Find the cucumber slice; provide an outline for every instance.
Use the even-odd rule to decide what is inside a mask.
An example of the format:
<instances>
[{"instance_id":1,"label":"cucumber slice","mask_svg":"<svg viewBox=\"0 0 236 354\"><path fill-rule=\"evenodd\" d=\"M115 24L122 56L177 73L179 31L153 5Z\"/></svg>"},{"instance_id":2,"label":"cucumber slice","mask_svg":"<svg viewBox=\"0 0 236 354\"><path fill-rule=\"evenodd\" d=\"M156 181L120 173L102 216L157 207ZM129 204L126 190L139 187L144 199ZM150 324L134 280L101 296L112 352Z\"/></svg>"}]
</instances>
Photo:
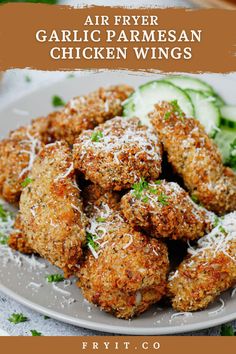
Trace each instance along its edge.
<instances>
[{"instance_id":1,"label":"cucumber slice","mask_svg":"<svg viewBox=\"0 0 236 354\"><path fill-rule=\"evenodd\" d=\"M226 105L222 107L221 108L221 124L225 126L227 126L231 128L236 129L236 106L234 105Z\"/></svg>"},{"instance_id":2,"label":"cucumber slice","mask_svg":"<svg viewBox=\"0 0 236 354\"><path fill-rule=\"evenodd\" d=\"M124 102L123 107L123 116L128 117L135 116L139 117L144 125L152 126L147 114L153 110L155 104L161 101L170 101L177 100L180 107L187 117L194 117L194 109L191 101L188 95L184 91L170 83L161 80L159 81L151 81L146 84L141 86Z\"/></svg>"},{"instance_id":3,"label":"cucumber slice","mask_svg":"<svg viewBox=\"0 0 236 354\"><path fill-rule=\"evenodd\" d=\"M191 99L194 106L195 112L195 118L197 118L205 128L206 132L212 137L215 135L218 129L217 127L220 125L220 113L219 109L215 104L214 99L213 101L212 97L201 91L187 89L186 91Z\"/></svg>"},{"instance_id":4,"label":"cucumber slice","mask_svg":"<svg viewBox=\"0 0 236 354\"><path fill-rule=\"evenodd\" d=\"M184 90L187 89L191 89L200 91L204 91L214 94L214 91L212 87L211 86L200 79L188 76L178 75L174 75L172 76L168 76L162 79L169 82L179 87Z\"/></svg>"},{"instance_id":5,"label":"cucumber slice","mask_svg":"<svg viewBox=\"0 0 236 354\"><path fill-rule=\"evenodd\" d=\"M225 127L221 127L219 133L218 131L214 139L221 153L224 164L228 164L230 162L230 158L232 153L232 145L236 138L236 134L235 131L229 128Z\"/></svg>"},{"instance_id":6,"label":"cucumber slice","mask_svg":"<svg viewBox=\"0 0 236 354\"><path fill-rule=\"evenodd\" d=\"M176 75L172 75L174 76L167 76L164 80L173 84L179 87L184 90L188 90L189 89L194 90L201 91L212 97L212 101L215 101L215 104L219 107L220 107L225 104L224 100L215 92L212 86L208 84L204 81L200 79L188 76Z\"/></svg>"},{"instance_id":7,"label":"cucumber slice","mask_svg":"<svg viewBox=\"0 0 236 354\"><path fill-rule=\"evenodd\" d=\"M213 98L215 102L214 102L217 107L221 107L225 105L226 104L222 97L215 93L212 97Z\"/></svg>"}]
</instances>

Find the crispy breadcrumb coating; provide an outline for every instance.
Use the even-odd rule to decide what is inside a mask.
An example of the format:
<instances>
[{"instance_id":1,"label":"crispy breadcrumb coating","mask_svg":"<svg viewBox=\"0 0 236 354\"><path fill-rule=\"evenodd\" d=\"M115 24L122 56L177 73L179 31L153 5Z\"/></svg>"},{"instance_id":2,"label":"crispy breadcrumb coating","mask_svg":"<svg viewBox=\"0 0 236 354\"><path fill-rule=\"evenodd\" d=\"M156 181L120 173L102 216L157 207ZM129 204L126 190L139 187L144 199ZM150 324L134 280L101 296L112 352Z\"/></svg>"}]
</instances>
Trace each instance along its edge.
<instances>
[{"instance_id":1,"label":"crispy breadcrumb coating","mask_svg":"<svg viewBox=\"0 0 236 354\"><path fill-rule=\"evenodd\" d=\"M141 125L140 120L136 118L125 119L121 117L116 117L94 129L94 131L90 130L84 132L77 138L73 148L73 152L75 167L85 175L85 178L90 180L94 183L99 185L106 190L117 190L117 191L131 187L133 183L138 182L142 176L148 180L158 178L161 171L162 149L157 137L151 129Z\"/></svg>"},{"instance_id":2,"label":"crispy breadcrumb coating","mask_svg":"<svg viewBox=\"0 0 236 354\"><path fill-rule=\"evenodd\" d=\"M119 204L121 197L119 193L118 192L110 191L106 191L98 185L92 184L90 184L90 185L84 188L81 195L83 200L84 209L87 210L94 210L94 207L99 207L103 204L108 204L108 206L112 209L119 209Z\"/></svg>"},{"instance_id":3,"label":"crispy breadcrumb coating","mask_svg":"<svg viewBox=\"0 0 236 354\"><path fill-rule=\"evenodd\" d=\"M107 204L103 204L98 210L95 206L95 212L90 219L90 225L87 231L87 239L89 250L86 254L85 260L82 263L78 272L79 281L78 285L82 290L84 297L90 302L98 306L103 310L112 314L119 318L129 319L140 314L149 308L150 305L160 300L165 293L166 289L166 278L169 267L168 255L166 246L160 241L154 239L150 239L146 236L138 232L132 230L117 211L111 210Z\"/></svg>"},{"instance_id":4,"label":"crispy breadcrumb coating","mask_svg":"<svg viewBox=\"0 0 236 354\"><path fill-rule=\"evenodd\" d=\"M173 166L177 173L181 175L186 186L194 197L204 206L209 210L221 215L236 209L236 176L230 168L223 166L221 156L215 144L206 133L203 126L195 119L185 117L183 113L175 112L175 109L171 103L162 102L161 104L155 106L155 110L150 114L150 118L167 152L169 161Z\"/></svg>"},{"instance_id":5,"label":"crispy breadcrumb coating","mask_svg":"<svg viewBox=\"0 0 236 354\"><path fill-rule=\"evenodd\" d=\"M20 200L20 215L22 227L22 231L26 238L28 245L38 254L63 270L66 275L70 275L76 269L76 265L82 255L82 246L84 245L86 237L85 230L87 220L82 210L82 203L79 197L79 190L75 182L75 174L71 154L67 144L61 142L57 142L45 146L38 155L33 165L30 175L30 183L26 186L22 192Z\"/></svg>"},{"instance_id":6,"label":"crispy breadcrumb coating","mask_svg":"<svg viewBox=\"0 0 236 354\"><path fill-rule=\"evenodd\" d=\"M88 95L76 97L69 102L61 112L60 114L56 115L52 122L52 127L51 132L54 140L66 140L69 144L73 144L75 140L83 130L92 129L98 125L122 113L122 103L133 91L132 87L125 85L120 85L116 86L112 86L108 88L99 88L98 90L88 94Z\"/></svg>"},{"instance_id":7,"label":"crispy breadcrumb coating","mask_svg":"<svg viewBox=\"0 0 236 354\"><path fill-rule=\"evenodd\" d=\"M26 235L23 233L21 219L20 214L17 214L14 225L14 228L12 232L9 237L8 242L9 247L10 247L15 250L21 252L21 253L30 254L34 253L33 249L30 247L27 241Z\"/></svg>"},{"instance_id":8,"label":"crispy breadcrumb coating","mask_svg":"<svg viewBox=\"0 0 236 354\"><path fill-rule=\"evenodd\" d=\"M143 180L134 185L132 190L122 197L121 204L122 211L128 223L135 227L145 231L150 235L159 238L165 238L193 240L202 236L212 229L214 220L214 214L207 211L193 202L187 193L176 183L163 180L148 183Z\"/></svg>"},{"instance_id":9,"label":"crispy breadcrumb coating","mask_svg":"<svg viewBox=\"0 0 236 354\"><path fill-rule=\"evenodd\" d=\"M198 241L198 247L189 249L190 256L185 259L180 265L175 273L172 273L169 279L168 289L172 299L172 304L175 309L182 312L200 310L206 308L209 304L215 300L218 295L236 284L236 211L224 216L219 222L219 224L213 229L211 233L205 236Z\"/></svg>"},{"instance_id":10,"label":"crispy breadcrumb coating","mask_svg":"<svg viewBox=\"0 0 236 354\"><path fill-rule=\"evenodd\" d=\"M27 177L32 167L33 162L40 148L50 141L50 120L57 113L55 113L46 118L43 117L33 120L31 125L25 127L21 127L10 133L8 138L0 141L0 195L9 202L14 204L18 202L23 188L22 184Z\"/></svg>"}]
</instances>

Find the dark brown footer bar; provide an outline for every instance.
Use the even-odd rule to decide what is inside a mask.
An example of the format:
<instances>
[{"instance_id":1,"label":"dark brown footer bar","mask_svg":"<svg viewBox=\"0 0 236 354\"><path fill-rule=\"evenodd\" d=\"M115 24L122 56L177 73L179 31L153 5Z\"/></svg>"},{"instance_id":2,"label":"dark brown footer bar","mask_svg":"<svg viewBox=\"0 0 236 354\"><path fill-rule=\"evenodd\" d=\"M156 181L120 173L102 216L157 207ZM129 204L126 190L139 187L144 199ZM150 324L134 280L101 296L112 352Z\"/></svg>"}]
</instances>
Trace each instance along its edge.
<instances>
[{"instance_id":1,"label":"dark brown footer bar","mask_svg":"<svg viewBox=\"0 0 236 354\"><path fill-rule=\"evenodd\" d=\"M127 354L134 353L151 354L155 353L168 354L212 354L233 353L235 349L236 341L234 337L173 337L150 337L140 336L136 337L132 336L121 336L117 337L103 336L99 337L84 337L4 337L0 338L0 352L3 354L48 354L58 354L81 353L87 354L94 353L98 354L111 353L123 353Z\"/></svg>"}]
</instances>

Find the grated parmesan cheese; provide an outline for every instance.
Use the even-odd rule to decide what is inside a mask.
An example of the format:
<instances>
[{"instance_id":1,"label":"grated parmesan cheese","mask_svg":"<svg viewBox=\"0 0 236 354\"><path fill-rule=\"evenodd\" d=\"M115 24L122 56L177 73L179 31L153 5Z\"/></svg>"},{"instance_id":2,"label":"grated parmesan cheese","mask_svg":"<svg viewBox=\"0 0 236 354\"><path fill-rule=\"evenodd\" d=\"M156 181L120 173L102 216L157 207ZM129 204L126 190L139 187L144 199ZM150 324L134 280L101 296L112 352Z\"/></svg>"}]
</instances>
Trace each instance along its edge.
<instances>
[{"instance_id":1,"label":"grated parmesan cheese","mask_svg":"<svg viewBox=\"0 0 236 354\"><path fill-rule=\"evenodd\" d=\"M122 153L127 152L127 148L138 146L140 151L136 155L137 159L140 154L146 153L147 160L152 160L159 161L161 157L160 149L158 145L158 137L151 128L142 129L138 130L138 124L139 120L135 119L125 120L119 117L116 117L111 120L106 122L103 127L102 131L102 135L97 142L93 142L90 136L90 131L83 135L83 144L74 144L75 146L78 145L81 147L81 153L80 158L82 159L86 156L88 149L93 149L95 154L100 154L101 151L107 153L113 154L113 158L115 163L119 164ZM94 130L98 132L99 127Z\"/></svg>"},{"instance_id":2,"label":"grated parmesan cheese","mask_svg":"<svg viewBox=\"0 0 236 354\"><path fill-rule=\"evenodd\" d=\"M96 247L89 243L88 242L88 246L91 252L96 259L98 258L101 251L105 246L109 240L104 240L105 237L110 234L111 229L114 233L119 228L119 224L124 221L122 217L119 213L112 210L110 208L107 204L103 203L100 208L95 207L96 212L90 219L90 223L86 230L92 238L93 242ZM133 236L127 233L123 235L129 237L129 240L126 245L123 246L123 249L127 249L133 242ZM111 215L115 217L112 220L109 218Z\"/></svg>"},{"instance_id":3,"label":"grated parmesan cheese","mask_svg":"<svg viewBox=\"0 0 236 354\"><path fill-rule=\"evenodd\" d=\"M65 170L65 173L59 175L53 180L56 182L61 179L65 179L66 177L70 175L70 173L74 170L74 166L73 162L72 162L67 170L66 172Z\"/></svg>"},{"instance_id":4,"label":"grated parmesan cheese","mask_svg":"<svg viewBox=\"0 0 236 354\"><path fill-rule=\"evenodd\" d=\"M219 219L219 224L207 235L198 240L197 247L193 248L194 247L188 248L188 253L193 256L197 256L203 258L204 258L206 252L210 252L215 258L218 254L222 253L228 257L236 263L236 255L231 256L229 252L233 243L236 247L236 212L232 212Z\"/></svg>"},{"instance_id":5,"label":"grated parmesan cheese","mask_svg":"<svg viewBox=\"0 0 236 354\"><path fill-rule=\"evenodd\" d=\"M31 171L33 164L34 161L37 154L37 152L40 148L41 146L41 142L29 133L29 126L28 129L27 134L28 140L23 140L19 143L22 144L28 144L29 146L29 150L21 150L21 152L29 155L29 159L28 166L23 169L22 170L19 175L19 179L20 178L26 173Z\"/></svg>"}]
</instances>

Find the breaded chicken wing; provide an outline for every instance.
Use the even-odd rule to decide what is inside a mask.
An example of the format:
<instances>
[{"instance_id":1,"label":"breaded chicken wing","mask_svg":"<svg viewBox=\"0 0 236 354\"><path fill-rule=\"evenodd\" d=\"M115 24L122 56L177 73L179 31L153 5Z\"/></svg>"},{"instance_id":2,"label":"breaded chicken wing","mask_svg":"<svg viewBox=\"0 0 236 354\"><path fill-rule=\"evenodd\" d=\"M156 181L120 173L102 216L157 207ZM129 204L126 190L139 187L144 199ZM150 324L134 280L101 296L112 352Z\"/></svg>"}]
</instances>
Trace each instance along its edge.
<instances>
[{"instance_id":1,"label":"breaded chicken wing","mask_svg":"<svg viewBox=\"0 0 236 354\"><path fill-rule=\"evenodd\" d=\"M132 87L125 85L119 85L117 86L112 86L108 88L101 88L87 95L76 97L68 102L64 109L52 120L52 126L51 133L55 140L66 140L69 144L73 144L75 140L83 130L92 129L98 125L122 113L122 107L121 103L134 91Z\"/></svg>"},{"instance_id":2,"label":"breaded chicken wing","mask_svg":"<svg viewBox=\"0 0 236 354\"><path fill-rule=\"evenodd\" d=\"M135 231L124 221L119 212L111 210L107 204L102 204L99 209L95 206L95 212L90 218L90 225L87 230L87 240L89 248L77 274L79 278L78 286L82 289L84 297L90 302L120 318L128 319L138 315L148 309L150 305L160 300L165 293L166 289L166 278L169 266L168 255L166 246L160 241L155 240Z\"/></svg>"},{"instance_id":3,"label":"breaded chicken wing","mask_svg":"<svg viewBox=\"0 0 236 354\"><path fill-rule=\"evenodd\" d=\"M131 225L147 232L148 234L158 238L169 238L176 239L193 240L202 236L212 229L214 220L214 214L208 211L194 203L186 192L177 183L160 180L159 181L147 183L146 181L141 181L133 186L133 190L122 197L121 204L121 209L127 221Z\"/></svg>"},{"instance_id":4,"label":"breaded chicken wing","mask_svg":"<svg viewBox=\"0 0 236 354\"><path fill-rule=\"evenodd\" d=\"M218 295L236 284L236 211L222 217L217 226L209 234L198 241L198 246L189 249L190 256L185 259L180 265L175 273L172 273L169 279L168 289L172 300L172 304L175 309L182 312L200 310L206 308L209 304L215 300Z\"/></svg>"},{"instance_id":5,"label":"breaded chicken wing","mask_svg":"<svg viewBox=\"0 0 236 354\"><path fill-rule=\"evenodd\" d=\"M236 209L236 175L230 168L223 166L221 156L214 142L206 133L203 126L196 119L186 118L183 112L176 111L176 105L169 103L164 102L155 106L155 110L150 115L153 124L168 155L168 159L176 171L183 179L186 186L194 197L204 206L209 210L221 215Z\"/></svg>"},{"instance_id":6,"label":"breaded chicken wing","mask_svg":"<svg viewBox=\"0 0 236 354\"><path fill-rule=\"evenodd\" d=\"M85 178L90 180L94 183L99 185L106 190L117 190L117 191L131 187L133 183L138 182L142 177L148 180L158 178L161 171L162 151L161 145L157 137L151 129L141 125L140 120L136 118L125 119L121 117L116 117L94 129L94 131L90 130L84 132L77 138L73 148L73 152L75 167L85 175Z\"/></svg>"},{"instance_id":7,"label":"breaded chicken wing","mask_svg":"<svg viewBox=\"0 0 236 354\"><path fill-rule=\"evenodd\" d=\"M82 204L78 187L75 183L75 176L71 153L67 145L62 142L57 142L45 146L38 155L33 165L28 185L24 189L21 195L20 202L20 218L22 233L25 235L28 246L41 256L60 268L65 272L65 275L70 275L76 269L76 265L82 255L82 247L85 243L86 236L85 229L87 220L82 210Z\"/></svg>"}]
</instances>

